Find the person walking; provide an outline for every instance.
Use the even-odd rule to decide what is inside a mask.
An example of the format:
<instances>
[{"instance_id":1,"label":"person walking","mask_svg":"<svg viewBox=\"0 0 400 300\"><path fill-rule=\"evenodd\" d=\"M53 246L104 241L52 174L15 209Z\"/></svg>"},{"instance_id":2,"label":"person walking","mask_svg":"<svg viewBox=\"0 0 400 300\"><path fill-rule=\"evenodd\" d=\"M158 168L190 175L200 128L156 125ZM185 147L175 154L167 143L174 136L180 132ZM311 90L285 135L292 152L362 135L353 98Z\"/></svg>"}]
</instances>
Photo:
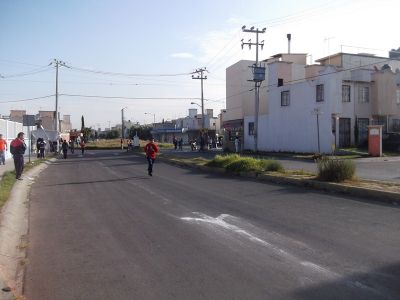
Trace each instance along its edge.
<instances>
[{"instance_id":1,"label":"person walking","mask_svg":"<svg viewBox=\"0 0 400 300\"><path fill-rule=\"evenodd\" d=\"M182 137L181 137L178 142L179 150L183 150L183 141Z\"/></svg>"},{"instance_id":2,"label":"person walking","mask_svg":"<svg viewBox=\"0 0 400 300\"><path fill-rule=\"evenodd\" d=\"M46 143L43 138L38 138L37 143L37 158L44 158L44 154L45 148Z\"/></svg>"},{"instance_id":3,"label":"person walking","mask_svg":"<svg viewBox=\"0 0 400 300\"><path fill-rule=\"evenodd\" d=\"M24 134L23 132L19 132L16 139L13 140L10 144L10 151L13 156L15 168L16 175L16 179L21 180L22 180L21 176L23 171L24 165L24 155L27 147L24 141Z\"/></svg>"},{"instance_id":4,"label":"person walking","mask_svg":"<svg viewBox=\"0 0 400 300\"><path fill-rule=\"evenodd\" d=\"M4 139L2 134L0 134L0 164L3 163L1 164L5 165L5 155L8 148L7 147L7 141Z\"/></svg>"},{"instance_id":5,"label":"person walking","mask_svg":"<svg viewBox=\"0 0 400 300\"><path fill-rule=\"evenodd\" d=\"M72 140L70 140L70 150L73 155L75 147L75 142L72 138Z\"/></svg>"},{"instance_id":6,"label":"person walking","mask_svg":"<svg viewBox=\"0 0 400 300\"><path fill-rule=\"evenodd\" d=\"M237 154L240 150L240 140L238 136L236 136L235 139L234 143L235 147L235 151Z\"/></svg>"},{"instance_id":7,"label":"person walking","mask_svg":"<svg viewBox=\"0 0 400 300\"><path fill-rule=\"evenodd\" d=\"M159 151L157 144L154 143L154 138L150 138L148 143L145 145L144 150L146 154L146 158L148 162L148 175L151 176L152 176L153 169L153 165L155 161L156 157L156 155Z\"/></svg>"},{"instance_id":8,"label":"person walking","mask_svg":"<svg viewBox=\"0 0 400 300\"><path fill-rule=\"evenodd\" d=\"M82 139L80 143L80 145L82 156L84 155L85 147L85 143L83 139Z\"/></svg>"},{"instance_id":9,"label":"person walking","mask_svg":"<svg viewBox=\"0 0 400 300\"><path fill-rule=\"evenodd\" d=\"M68 145L67 141L65 140L64 140L61 147L62 147L63 157L65 159L67 159Z\"/></svg>"}]
</instances>

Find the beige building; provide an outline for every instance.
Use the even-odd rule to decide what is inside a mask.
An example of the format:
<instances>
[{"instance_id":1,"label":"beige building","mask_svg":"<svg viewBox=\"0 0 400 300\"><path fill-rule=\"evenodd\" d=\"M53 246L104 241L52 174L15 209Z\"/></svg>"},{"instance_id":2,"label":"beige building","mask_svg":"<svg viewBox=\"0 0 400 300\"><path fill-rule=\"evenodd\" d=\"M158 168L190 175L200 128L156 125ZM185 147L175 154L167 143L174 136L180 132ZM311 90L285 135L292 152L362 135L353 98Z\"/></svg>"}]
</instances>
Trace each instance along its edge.
<instances>
[{"instance_id":1,"label":"beige building","mask_svg":"<svg viewBox=\"0 0 400 300\"><path fill-rule=\"evenodd\" d=\"M23 122L23 116L26 115L26 110L11 110L10 113L10 121L21 123Z\"/></svg>"}]
</instances>

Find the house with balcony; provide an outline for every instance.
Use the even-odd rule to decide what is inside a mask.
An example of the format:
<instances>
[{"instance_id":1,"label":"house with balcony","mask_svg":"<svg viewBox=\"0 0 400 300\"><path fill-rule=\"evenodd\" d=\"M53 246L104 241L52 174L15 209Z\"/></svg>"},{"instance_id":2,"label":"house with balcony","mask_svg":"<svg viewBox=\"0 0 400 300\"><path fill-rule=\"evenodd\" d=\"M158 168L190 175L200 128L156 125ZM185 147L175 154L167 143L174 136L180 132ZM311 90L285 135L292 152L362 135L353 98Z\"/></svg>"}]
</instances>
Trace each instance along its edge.
<instances>
[{"instance_id":1,"label":"house with balcony","mask_svg":"<svg viewBox=\"0 0 400 300\"><path fill-rule=\"evenodd\" d=\"M365 143L367 139L367 125L372 124L384 124L384 132L398 131L400 126L400 60L366 54L339 53L317 60L318 64L310 65L306 64L307 54L278 54L261 62L266 67L266 78L260 88L260 93L258 128L258 150L263 151L317 152L330 153L333 147L343 147ZM226 75L227 106L223 124L227 143L235 136L240 136L243 149L254 150L255 95L252 89L254 83L248 80L252 78L251 67L254 61L241 61L227 68Z\"/></svg>"}]
</instances>

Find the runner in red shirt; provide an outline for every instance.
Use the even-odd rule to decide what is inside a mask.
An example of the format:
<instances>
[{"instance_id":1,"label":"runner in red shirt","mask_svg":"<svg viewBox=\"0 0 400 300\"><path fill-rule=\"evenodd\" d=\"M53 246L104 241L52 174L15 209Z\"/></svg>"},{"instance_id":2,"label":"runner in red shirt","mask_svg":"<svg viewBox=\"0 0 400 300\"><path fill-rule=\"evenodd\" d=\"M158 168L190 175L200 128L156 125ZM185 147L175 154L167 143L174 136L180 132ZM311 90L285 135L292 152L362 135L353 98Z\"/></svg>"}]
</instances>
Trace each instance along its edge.
<instances>
[{"instance_id":1,"label":"runner in red shirt","mask_svg":"<svg viewBox=\"0 0 400 300\"><path fill-rule=\"evenodd\" d=\"M146 156L148 163L148 175L152 177L153 165L155 161L156 155L159 151L157 144L154 143L154 138L150 138L149 141L144 148L145 154L146 152Z\"/></svg>"}]
</instances>

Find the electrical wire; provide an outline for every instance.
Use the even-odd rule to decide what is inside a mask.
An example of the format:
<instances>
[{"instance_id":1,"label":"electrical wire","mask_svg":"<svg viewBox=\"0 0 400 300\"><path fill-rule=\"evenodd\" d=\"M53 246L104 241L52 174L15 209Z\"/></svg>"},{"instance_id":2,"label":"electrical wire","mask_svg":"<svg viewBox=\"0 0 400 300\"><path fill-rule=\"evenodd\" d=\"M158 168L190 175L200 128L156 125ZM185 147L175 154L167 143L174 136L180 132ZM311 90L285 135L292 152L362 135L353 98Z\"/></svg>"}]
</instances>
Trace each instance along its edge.
<instances>
[{"instance_id":1,"label":"electrical wire","mask_svg":"<svg viewBox=\"0 0 400 300\"><path fill-rule=\"evenodd\" d=\"M90 98L96 98L111 99L115 99L136 100L201 100L201 98L197 97L135 97L115 96L108 96L90 95L70 94L59 94L59 96L75 97Z\"/></svg>"},{"instance_id":2,"label":"electrical wire","mask_svg":"<svg viewBox=\"0 0 400 300\"><path fill-rule=\"evenodd\" d=\"M0 103L7 103L24 102L36 100L44 99L56 96L53 94L54 95L50 95L38 97L25 99L16 100L12 100L2 101L0 99Z\"/></svg>"},{"instance_id":3,"label":"electrical wire","mask_svg":"<svg viewBox=\"0 0 400 300\"><path fill-rule=\"evenodd\" d=\"M0 73L0 79L4 79L20 77L31 75L32 75L49 71L51 68L48 66L29 71L23 73L7 75L1 75Z\"/></svg>"},{"instance_id":4,"label":"electrical wire","mask_svg":"<svg viewBox=\"0 0 400 300\"><path fill-rule=\"evenodd\" d=\"M69 65L64 64L66 65L63 66L72 70L84 72L97 74L115 76L136 77L166 77L183 76L187 76L193 74L193 72L184 73L166 74L133 74L123 73L104 71L87 69L83 68L76 67Z\"/></svg>"}]
</instances>

